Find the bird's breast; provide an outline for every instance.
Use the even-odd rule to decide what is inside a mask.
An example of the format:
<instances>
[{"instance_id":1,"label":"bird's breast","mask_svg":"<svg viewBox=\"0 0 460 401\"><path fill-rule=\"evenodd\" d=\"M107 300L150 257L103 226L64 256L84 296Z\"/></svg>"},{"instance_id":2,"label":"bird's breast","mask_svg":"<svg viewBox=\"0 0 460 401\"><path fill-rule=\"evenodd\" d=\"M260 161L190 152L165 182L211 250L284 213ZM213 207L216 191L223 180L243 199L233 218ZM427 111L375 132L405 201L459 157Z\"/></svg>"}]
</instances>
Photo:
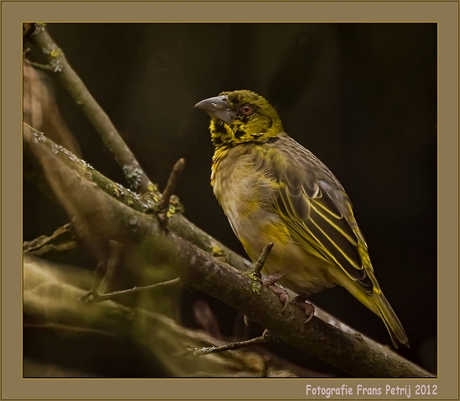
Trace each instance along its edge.
<instances>
[{"instance_id":1,"label":"bird's breast","mask_svg":"<svg viewBox=\"0 0 460 401\"><path fill-rule=\"evenodd\" d=\"M241 154L241 150L237 148L232 148L224 158L214 161L212 169L211 182L213 189L215 195L222 207L224 212L228 218L235 233L244 244L245 237L251 237L252 233L260 232L261 225L267 224L269 220L277 216L270 210L273 203L274 190L269 178L264 172L258 171L254 168L254 161L252 155L245 154Z\"/></svg>"},{"instance_id":2,"label":"bird's breast","mask_svg":"<svg viewBox=\"0 0 460 401\"><path fill-rule=\"evenodd\" d=\"M224 158L215 159L212 167L211 182L214 193L227 217L234 232L242 244L251 260L256 262L267 242L273 242L274 246L264 266L264 274L272 274L280 271L286 274L280 282L295 291L307 293L314 292L326 286L330 286L329 280L322 272L326 267L323 261L307 253L292 240L289 230L274 208L275 187L268 171L255 169L253 155L239 154L231 151L238 148L232 148Z\"/></svg>"}]
</instances>

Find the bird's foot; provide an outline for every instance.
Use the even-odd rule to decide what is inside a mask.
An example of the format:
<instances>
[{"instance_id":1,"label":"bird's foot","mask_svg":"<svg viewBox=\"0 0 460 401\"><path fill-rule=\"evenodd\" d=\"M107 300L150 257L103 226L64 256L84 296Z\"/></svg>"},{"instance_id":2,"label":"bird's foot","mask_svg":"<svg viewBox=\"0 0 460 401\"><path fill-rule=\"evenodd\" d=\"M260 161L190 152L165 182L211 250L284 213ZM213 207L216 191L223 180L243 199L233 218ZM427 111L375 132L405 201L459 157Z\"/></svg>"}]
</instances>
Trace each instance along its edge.
<instances>
[{"instance_id":1,"label":"bird's foot","mask_svg":"<svg viewBox=\"0 0 460 401\"><path fill-rule=\"evenodd\" d=\"M305 294L299 294L294 298L293 303L297 306L304 310L305 313L308 319L304 321L304 324L307 324L313 318L315 311L315 309L313 305L308 302L307 303L307 298Z\"/></svg>"},{"instance_id":2,"label":"bird's foot","mask_svg":"<svg viewBox=\"0 0 460 401\"><path fill-rule=\"evenodd\" d=\"M276 283L284 274L285 273L278 272L268 276L262 280L262 284L273 291L279 298L280 300L283 304L284 305L282 310L286 310L285 309L289 303L289 296L287 290L283 288L278 285L276 285Z\"/></svg>"}]
</instances>

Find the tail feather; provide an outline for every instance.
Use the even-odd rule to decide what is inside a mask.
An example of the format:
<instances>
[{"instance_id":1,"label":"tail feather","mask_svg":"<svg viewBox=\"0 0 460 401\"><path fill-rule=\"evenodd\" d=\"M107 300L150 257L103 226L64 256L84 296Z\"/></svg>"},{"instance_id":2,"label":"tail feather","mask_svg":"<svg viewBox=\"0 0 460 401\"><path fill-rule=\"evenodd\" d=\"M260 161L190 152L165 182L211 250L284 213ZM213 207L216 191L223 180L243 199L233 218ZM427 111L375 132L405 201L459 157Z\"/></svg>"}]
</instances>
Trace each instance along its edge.
<instances>
[{"instance_id":1,"label":"tail feather","mask_svg":"<svg viewBox=\"0 0 460 401\"><path fill-rule=\"evenodd\" d=\"M382 319L388 331L394 346L398 349L398 341L403 344L409 347L409 342L405 331L400 321L379 287L375 279L373 292L371 294L367 293L361 285L357 282L352 280L337 268L333 268L328 271L338 284L345 288L358 300Z\"/></svg>"},{"instance_id":2,"label":"tail feather","mask_svg":"<svg viewBox=\"0 0 460 401\"><path fill-rule=\"evenodd\" d=\"M369 298L372 298L377 309L377 313L383 321L389 333L395 348L398 348L398 341L408 347L409 347L409 343L407 335L399 319L384 295L381 291L378 292L374 291L374 294Z\"/></svg>"}]
</instances>

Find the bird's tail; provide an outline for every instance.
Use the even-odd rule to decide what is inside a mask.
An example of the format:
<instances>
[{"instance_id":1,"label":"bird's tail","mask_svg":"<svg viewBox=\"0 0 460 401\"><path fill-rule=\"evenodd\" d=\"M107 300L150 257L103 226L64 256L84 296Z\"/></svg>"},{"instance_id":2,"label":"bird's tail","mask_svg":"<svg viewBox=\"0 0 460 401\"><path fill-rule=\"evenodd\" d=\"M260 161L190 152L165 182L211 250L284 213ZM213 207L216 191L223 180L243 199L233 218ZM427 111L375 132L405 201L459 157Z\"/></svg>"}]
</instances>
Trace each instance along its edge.
<instances>
[{"instance_id":1,"label":"bird's tail","mask_svg":"<svg viewBox=\"0 0 460 401\"><path fill-rule=\"evenodd\" d=\"M398 348L398 344L397 341L409 347L409 343L407 335L399 319L384 295L379 288L374 288L373 294L369 297L374 306L376 310L369 308L372 310L382 319L389 333L395 348Z\"/></svg>"},{"instance_id":2,"label":"bird's tail","mask_svg":"<svg viewBox=\"0 0 460 401\"><path fill-rule=\"evenodd\" d=\"M352 280L340 271L337 269L331 269L330 272L338 284L344 287L358 300L382 319L389 333L394 346L398 349L398 341L403 344L409 347L409 342L405 331L399 319L376 282L375 277L373 281L374 283L374 288L372 293L368 294L358 282Z\"/></svg>"}]
</instances>

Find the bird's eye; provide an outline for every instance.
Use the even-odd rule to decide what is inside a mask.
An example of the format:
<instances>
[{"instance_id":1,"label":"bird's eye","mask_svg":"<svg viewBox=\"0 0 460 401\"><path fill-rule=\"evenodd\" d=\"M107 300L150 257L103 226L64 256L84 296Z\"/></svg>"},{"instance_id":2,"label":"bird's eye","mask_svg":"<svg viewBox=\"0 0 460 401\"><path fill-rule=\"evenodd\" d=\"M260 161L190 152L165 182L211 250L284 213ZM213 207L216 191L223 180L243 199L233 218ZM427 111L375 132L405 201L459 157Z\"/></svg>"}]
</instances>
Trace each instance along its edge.
<instances>
[{"instance_id":1,"label":"bird's eye","mask_svg":"<svg viewBox=\"0 0 460 401\"><path fill-rule=\"evenodd\" d=\"M253 107L249 104L245 104L240 107L240 109L241 113L246 116L248 116L252 114L253 112Z\"/></svg>"}]
</instances>

